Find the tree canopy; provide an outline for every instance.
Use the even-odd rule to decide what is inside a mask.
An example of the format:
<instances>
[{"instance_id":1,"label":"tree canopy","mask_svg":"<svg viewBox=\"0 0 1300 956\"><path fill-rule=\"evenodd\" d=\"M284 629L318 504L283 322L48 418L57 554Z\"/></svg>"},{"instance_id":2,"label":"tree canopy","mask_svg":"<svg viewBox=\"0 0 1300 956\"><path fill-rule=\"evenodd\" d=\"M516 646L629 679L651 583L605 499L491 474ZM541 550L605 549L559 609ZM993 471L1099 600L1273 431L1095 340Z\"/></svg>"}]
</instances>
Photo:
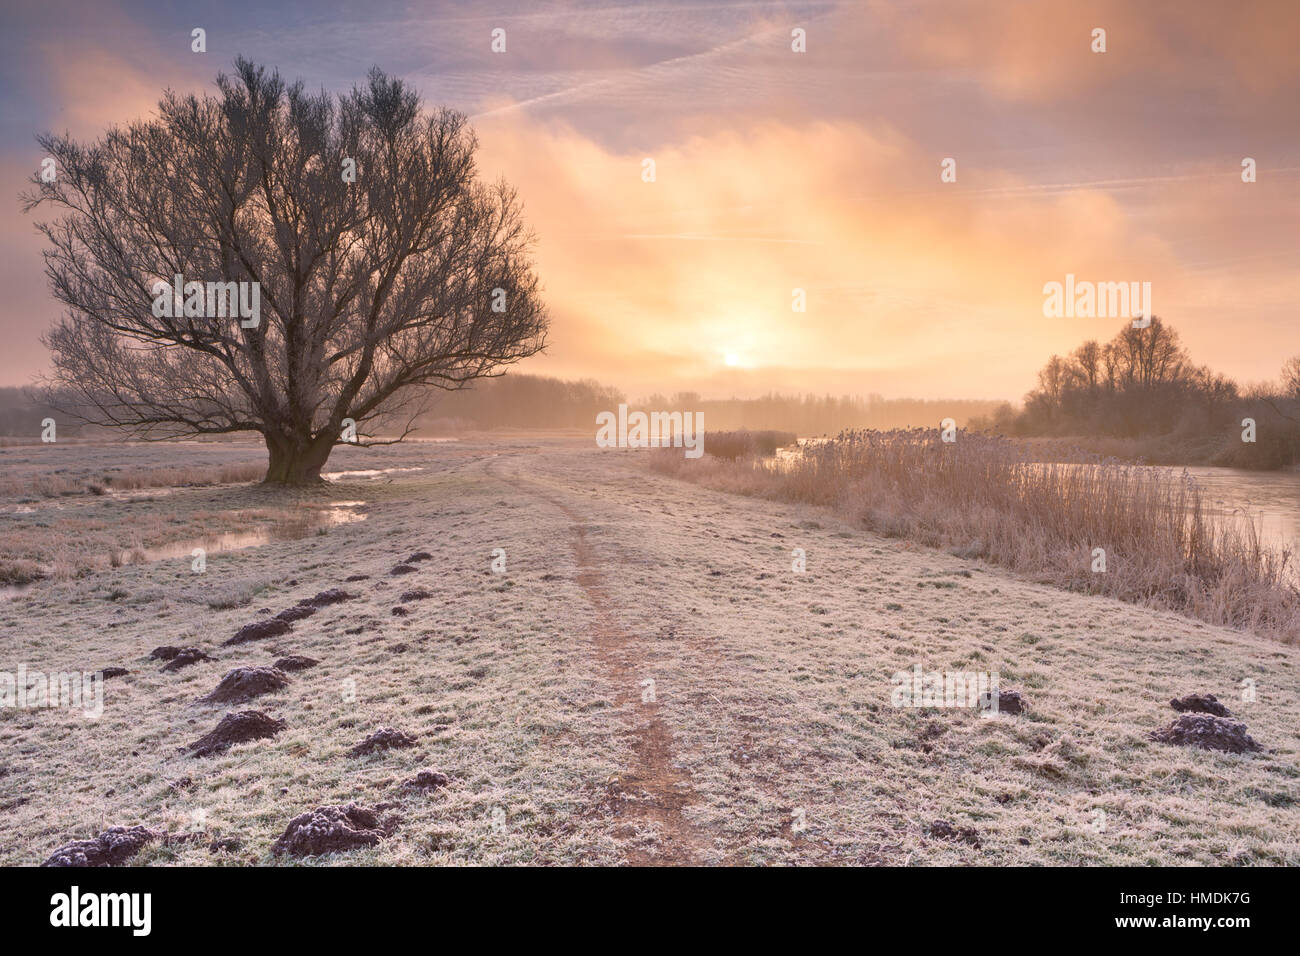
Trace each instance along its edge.
<instances>
[{"instance_id":1,"label":"tree canopy","mask_svg":"<svg viewBox=\"0 0 1300 956\"><path fill-rule=\"evenodd\" d=\"M476 140L463 115L447 109L425 110L416 92L375 67L364 84L344 95L314 94L241 57L232 76L218 75L216 95L163 94L156 117L111 130L86 146L64 135L38 138L55 163L52 182L37 173L25 207L51 207L60 217L38 224L49 243L44 258L53 293L68 309L44 340L54 355L50 393L77 398L69 413L96 424L121 426L145 438L254 431L263 435L270 453L267 481L293 484L315 481L334 444L401 440L433 389L457 389L542 350L548 324L530 254L533 242L514 191L506 182L481 183L475 165ZM392 439L368 436L365 424L409 412L406 426ZM258 314L234 313L236 287Z\"/></svg>"}]
</instances>

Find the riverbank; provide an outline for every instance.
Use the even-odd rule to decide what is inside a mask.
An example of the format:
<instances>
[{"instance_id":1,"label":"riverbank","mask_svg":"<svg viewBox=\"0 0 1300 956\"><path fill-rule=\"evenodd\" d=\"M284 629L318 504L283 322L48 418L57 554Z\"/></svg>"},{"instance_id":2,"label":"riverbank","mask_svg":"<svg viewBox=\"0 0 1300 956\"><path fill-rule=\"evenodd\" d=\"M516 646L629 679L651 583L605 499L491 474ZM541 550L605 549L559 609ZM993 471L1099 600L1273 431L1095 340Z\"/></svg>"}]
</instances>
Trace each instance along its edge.
<instances>
[{"instance_id":1,"label":"riverbank","mask_svg":"<svg viewBox=\"0 0 1300 956\"><path fill-rule=\"evenodd\" d=\"M863 529L993 562L1039 582L1182 613L1290 642L1300 641L1300 586L1292 572L1292 555L1286 546L1266 546L1256 523L1217 511L1199 484L1188 476L1163 469L1084 460L1064 463L1026 461L1021 447L993 435L965 433L945 441L931 429L862 431L804 444L772 463L759 458L690 460L661 449L649 456L653 468L683 479L742 494L826 507Z\"/></svg>"},{"instance_id":2,"label":"riverbank","mask_svg":"<svg viewBox=\"0 0 1300 956\"><path fill-rule=\"evenodd\" d=\"M1261 472L1300 473L1300 464L1282 450L1269 447L1261 450L1239 441L1229 443L1216 438L1193 439L1168 437L1140 439L1128 439L1093 436L1066 436L1062 437L1013 437L1008 439L1024 450L1028 457L1042 461L1076 461L1083 454L1130 464L1144 464L1175 467L1219 467Z\"/></svg>"}]
</instances>

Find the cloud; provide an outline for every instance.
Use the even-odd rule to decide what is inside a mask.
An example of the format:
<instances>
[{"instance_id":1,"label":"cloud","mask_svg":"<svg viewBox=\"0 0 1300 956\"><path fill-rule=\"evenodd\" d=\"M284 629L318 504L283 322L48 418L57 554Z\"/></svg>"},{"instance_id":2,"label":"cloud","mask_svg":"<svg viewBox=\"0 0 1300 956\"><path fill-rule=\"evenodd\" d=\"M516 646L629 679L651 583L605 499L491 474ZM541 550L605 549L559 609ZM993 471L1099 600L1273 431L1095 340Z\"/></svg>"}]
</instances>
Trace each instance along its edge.
<instances>
[{"instance_id":1,"label":"cloud","mask_svg":"<svg viewBox=\"0 0 1300 956\"><path fill-rule=\"evenodd\" d=\"M373 62L416 82L428 101L477 113L483 171L515 182L539 236L538 261L555 321L550 353L526 369L601 378L630 389L770 387L1017 397L1049 354L1116 331L1105 320L1043 320L1041 285L1064 276L1152 282L1157 309L1179 328L1197 357L1247 379L1276 374L1277 355L1300 351L1292 304L1300 294L1292 265L1300 198L1294 102L1300 98L1300 21L1287 0L1226 4L1197 0L1071 4L1008 2L612 2L503 3L471 12L450 3L270 7L239 3L218 18L184 2L146 20L107 3L77 16L54 0L22 13L23 41L6 73L6 163L23 175L39 161L30 134L65 127L82 139L152 111L163 87L205 92L237 51L338 92L349 89ZM58 311L45 289L30 220L14 213L0 221L9 294L2 320L11 345L0 381L26 380L39 331ZM207 21L210 54L188 53L188 30ZM507 28L509 54L490 53L490 29ZM1243 156L1258 159L1259 183L1240 183ZM938 162L955 157L959 181L940 184ZM807 29L808 53L791 53L789 29ZM1089 52L1091 29L1107 29L1108 53ZM791 289L806 289L808 313L790 312ZM640 181L646 157L656 160L656 183ZM728 353L744 368L724 368Z\"/></svg>"},{"instance_id":2,"label":"cloud","mask_svg":"<svg viewBox=\"0 0 1300 956\"><path fill-rule=\"evenodd\" d=\"M1192 79L1199 94L1241 103L1252 98L1268 98L1294 90L1300 79L1300 61L1293 55L1300 28L1293 0L1255 0L1243 3L1222 3L1215 0L1094 0L1086 4L1039 3L1022 0L1000 3L900 3L872 0L869 14L897 41L897 47L914 65L966 70L999 94L1010 99L1050 101L1096 97L1099 92L1126 93L1184 91ZM1106 31L1106 53L1092 52L1092 33L1097 27Z\"/></svg>"},{"instance_id":3,"label":"cloud","mask_svg":"<svg viewBox=\"0 0 1300 956\"><path fill-rule=\"evenodd\" d=\"M864 392L879 390L878 377L906 368L915 394L1020 394L1049 351L1071 349L1084 337L1113 335L1115 320L1044 320L1042 285L1070 273L1100 281L1151 281L1167 304L1185 277L1176 251L1103 189L1079 188L1045 195L1023 189L1006 173L995 177L1006 195L994 204L978 190L939 182L938 164L915 144L886 127L872 131L851 122L764 125L723 130L654 153L656 181L642 182L642 154L611 151L570 128L515 119L481 126L484 172L504 175L518 186L539 237L538 262L555 319L551 354L534 369L564 375L590 374L596 368L632 389L686 385L718 376L728 353L761 370L822 369ZM1175 181L1168 200L1189 216L1201 204L1177 197ZM807 291L807 313L791 311L793 288ZM819 389L819 373L797 375L805 389Z\"/></svg>"}]
</instances>

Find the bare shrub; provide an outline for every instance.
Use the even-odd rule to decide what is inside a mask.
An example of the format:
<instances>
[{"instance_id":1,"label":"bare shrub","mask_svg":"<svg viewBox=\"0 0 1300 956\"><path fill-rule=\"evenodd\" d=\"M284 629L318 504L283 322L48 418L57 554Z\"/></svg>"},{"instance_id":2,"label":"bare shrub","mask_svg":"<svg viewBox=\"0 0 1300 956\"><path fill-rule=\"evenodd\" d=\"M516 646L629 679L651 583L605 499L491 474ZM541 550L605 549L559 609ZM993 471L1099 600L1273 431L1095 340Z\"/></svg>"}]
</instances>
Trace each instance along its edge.
<instances>
[{"instance_id":1,"label":"bare shrub","mask_svg":"<svg viewBox=\"0 0 1300 956\"><path fill-rule=\"evenodd\" d=\"M232 609L249 605L256 596L270 586L270 581L257 577L246 577L223 583L209 584L202 588L186 592L185 599L198 603L202 603L215 610Z\"/></svg>"},{"instance_id":2,"label":"bare shrub","mask_svg":"<svg viewBox=\"0 0 1300 956\"><path fill-rule=\"evenodd\" d=\"M0 559L0 585L24 585L40 580L46 576L37 563L29 560L10 560Z\"/></svg>"},{"instance_id":3,"label":"bare shrub","mask_svg":"<svg viewBox=\"0 0 1300 956\"><path fill-rule=\"evenodd\" d=\"M705 452L719 458L733 460L738 458L758 456L770 457L781 447L796 444L797 438L793 433L770 430L752 431L742 429L733 431L706 432L704 444Z\"/></svg>"}]
</instances>

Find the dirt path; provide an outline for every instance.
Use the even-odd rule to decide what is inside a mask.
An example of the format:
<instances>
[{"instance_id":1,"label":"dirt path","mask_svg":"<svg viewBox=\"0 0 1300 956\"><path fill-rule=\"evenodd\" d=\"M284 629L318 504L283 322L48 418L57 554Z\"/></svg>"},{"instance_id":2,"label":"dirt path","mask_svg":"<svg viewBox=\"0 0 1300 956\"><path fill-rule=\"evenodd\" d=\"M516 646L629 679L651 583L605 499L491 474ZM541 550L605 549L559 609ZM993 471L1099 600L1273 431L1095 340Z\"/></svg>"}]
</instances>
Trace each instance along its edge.
<instances>
[{"instance_id":1,"label":"dirt path","mask_svg":"<svg viewBox=\"0 0 1300 956\"><path fill-rule=\"evenodd\" d=\"M1156 838L1150 822L1191 798L1168 798L1157 783L1108 784L1122 775L1206 772L1211 764L1233 785L1200 795L1223 809L1200 827L1177 830L1177 839L1208 848L1244 818L1271 835L1273 811L1248 795L1271 773L1262 764L1150 745L1146 732L1171 720L1168 699L1195 686L1235 698L1243 676L1296 665L1295 649L1112 601L1062 593L944 553L864 534L820 508L786 506L701 489L655 475L632 457L585 452L495 459L489 471L564 515L580 590L592 612L590 634L600 668L632 722L630 747L637 758L610 793L615 815L658 833L655 845L621 844L628 863L870 863L985 862L995 839L1001 861L1123 860L1126 852L1092 828L1099 811L1135 845L1176 838L1172 830ZM1005 686L1030 694L1034 711L1024 718L988 721L969 713L891 707L892 675L918 666L926 670L1000 672ZM974 823L981 849L928 836L935 821ZM1278 713L1239 700L1238 711L1253 727L1275 722ZM657 701L641 702L646 675L657 678ZM1238 857L1277 860L1279 844ZM807 571L792 573L791 558L806 555Z\"/></svg>"},{"instance_id":2,"label":"dirt path","mask_svg":"<svg viewBox=\"0 0 1300 956\"><path fill-rule=\"evenodd\" d=\"M654 838L652 847L634 843L628 850L627 859L631 865L661 866L700 864L706 843L703 835L684 818L683 811L693 800L689 777L674 766L672 734L663 718L654 679L643 676L647 671L640 639L623 627L612 613L611 583L588 536L583 518L561 498L556 485L526 478L516 471L504 472L489 465L488 471L520 489L538 496L563 513L571 525L570 545L577 567L577 581L594 613L595 625L590 635L605 679L615 688L615 704L631 716L631 747L637 761L627 772L609 785L609 807L635 829L650 828Z\"/></svg>"}]
</instances>

